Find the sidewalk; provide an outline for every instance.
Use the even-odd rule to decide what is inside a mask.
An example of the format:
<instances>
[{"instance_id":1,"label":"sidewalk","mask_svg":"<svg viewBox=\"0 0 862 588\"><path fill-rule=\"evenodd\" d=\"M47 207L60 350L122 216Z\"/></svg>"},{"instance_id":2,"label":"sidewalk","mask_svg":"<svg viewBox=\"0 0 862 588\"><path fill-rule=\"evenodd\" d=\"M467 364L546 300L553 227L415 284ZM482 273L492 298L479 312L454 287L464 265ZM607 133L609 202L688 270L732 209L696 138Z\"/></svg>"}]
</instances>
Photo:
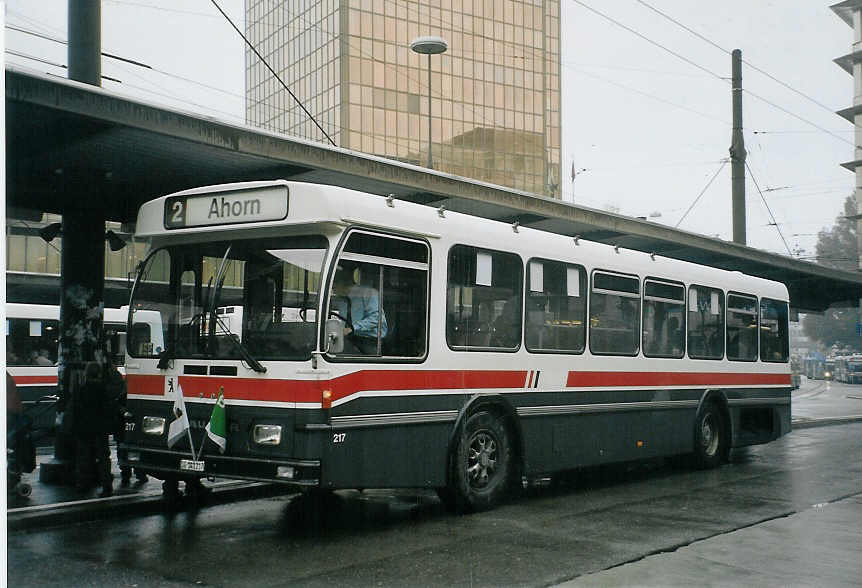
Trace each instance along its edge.
<instances>
[{"instance_id":1,"label":"sidewalk","mask_svg":"<svg viewBox=\"0 0 862 588\"><path fill-rule=\"evenodd\" d=\"M121 485L115 445L111 444L111 453L114 495L104 498L98 497L100 486L83 492L79 491L72 486L61 486L39 482L39 464L52 460L54 451L52 447L37 447L36 468L32 473L24 475L22 481L30 484L32 492L28 498L7 492L7 527L9 531L57 525L117 516L143 515L165 511L167 507L162 500L162 481L151 476L146 482L141 483L133 476L130 485ZM227 480L212 482L203 479L203 485L211 490L206 499L206 504L215 504L283 494L294 491L285 486L264 483Z\"/></svg>"}]
</instances>

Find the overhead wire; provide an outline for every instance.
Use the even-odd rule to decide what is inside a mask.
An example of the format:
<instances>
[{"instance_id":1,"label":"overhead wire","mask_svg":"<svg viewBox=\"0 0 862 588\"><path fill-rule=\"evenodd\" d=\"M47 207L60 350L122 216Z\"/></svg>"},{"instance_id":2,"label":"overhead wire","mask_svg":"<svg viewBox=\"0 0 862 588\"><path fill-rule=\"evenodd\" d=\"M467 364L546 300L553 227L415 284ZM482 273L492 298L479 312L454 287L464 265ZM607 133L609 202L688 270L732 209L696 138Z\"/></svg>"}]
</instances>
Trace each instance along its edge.
<instances>
[{"instance_id":1,"label":"overhead wire","mask_svg":"<svg viewBox=\"0 0 862 588\"><path fill-rule=\"evenodd\" d=\"M752 69L818 106L834 114L834 110L818 101L814 98L779 79L768 72L758 67L743 58L742 62ZM721 46L715 42L665 13L652 6L643 0L635 0L639 3L650 10L656 13L716 48L728 54L733 52Z\"/></svg>"},{"instance_id":2,"label":"overhead wire","mask_svg":"<svg viewBox=\"0 0 862 588\"><path fill-rule=\"evenodd\" d=\"M195 11L164 7L142 2L137 2L126 0L103 0L104 2L112 4L134 6L142 7L166 12L191 15L214 19L219 19L220 17L210 13L199 12Z\"/></svg>"},{"instance_id":3,"label":"overhead wire","mask_svg":"<svg viewBox=\"0 0 862 588\"><path fill-rule=\"evenodd\" d=\"M246 44L282 86L296 102L302 110L323 134L332 145L337 147L337 145L316 119L299 99L285 83L245 35L233 22L227 14L226 14L215 0L211 0L212 3L228 22L231 26L242 38Z\"/></svg>"},{"instance_id":4,"label":"overhead wire","mask_svg":"<svg viewBox=\"0 0 862 588\"><path fill-rule=\"evenodd\" d=\"M683 221L695 206L711 185L718 176L727 163L731 160L727 159L723 159L720 166L701 191L673 228L678 228Z\"/></svg>"},{"instance_id":5,"label":"overhead wire","mask_svg":"<svg viewBox=\"0 0 862 588\"><path fill-rule=\"evenodd\" d=\"M705 118L719 122L727 126L731 126L731 123L727 121L714 116L688 107L637 89L602 77L594 74L578 70L568 66L577 73L603 82L646 97L659 102L681 109Z\"/></svg>"},{"instance_id":6,"label":"overhead wire","mask_svg":"<svg viewBox=\"0 0 862 588\"><path fill-rule=\"evenodd\" d=\"M751 178L772 221L772 225L774 225L779 235L787 250L788 254L792 257L793 255L781 231L780 227L773 214L765 197L762 192L750 166L746 160L745 166L748 171Z\"/></svg>"},{"instance_id":7,"label":"overhead wire","mask_svg":"<svg viewBox=\"0 0 862 588\"><path fill-rule=\"evenodd\" d=\"M635 35L650 44L655 46L713 77L722 81L727 82L727 78L716 73L662 44L657 42L636 30L586 4L580 0L570 0L593 13Z\"/></svg>"},{"instance_id":8,"label":"overhead wire","mask_svg":"<svg viewBox=\"0 0 862 588\"><path fill-rule=\"evenodd\" d=\"M743 88L743 92L762 101L770 106L803 122L841 141L859 148L856 144L814 123L799 115L788 110L761 96ZM677 20L652 6L643 0L635 0L640 4L702 40L725 53L731 56L732 52ZM805 93L784 82L766 71L743 59L741 61L754 70L818 106L834 115L834 110ZM572 0L579 4L584 4L579 0ZM680 55L673 53L678 57Z\"/></svg>"}]
</instances>

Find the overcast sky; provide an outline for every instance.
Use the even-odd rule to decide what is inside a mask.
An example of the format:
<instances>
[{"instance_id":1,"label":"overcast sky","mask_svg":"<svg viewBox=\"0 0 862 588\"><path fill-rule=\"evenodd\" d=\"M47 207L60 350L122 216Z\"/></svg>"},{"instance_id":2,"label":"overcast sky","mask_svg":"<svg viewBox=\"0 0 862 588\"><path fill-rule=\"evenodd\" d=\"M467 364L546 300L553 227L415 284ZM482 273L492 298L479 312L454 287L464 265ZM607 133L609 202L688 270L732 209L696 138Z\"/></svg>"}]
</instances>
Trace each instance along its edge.
<instances>
[{"instance_id":1,"label":"overcast sky","mask_svg":"<svg viewBox=\"0 0 862 588\"><path fill-rule=\"evenodd\" d=\"M720 2L681 0L562 0L563 197L579 204L635 216L659 215L652 220L675 227L702 191L703 195L679 226L686 230L731 239L730 165L718 170L728 155L731 127L730 55L722 50L742 49L745 138L751 172L747 180L748 242L752 246L777 252L805 250L802 257L813 254L817 231L833 224L854 184L853 174L838 165L853 159L853 126L833 113L852 104L852 77L831 61L851 51L852 30L820 0L724 0ZM104 58L102 75L118 78L122 83L105 80L103 86L142 99L240 124L244 121L244 43L208 0L102 0L103 51L148 64L152 70ZM66 64L66 45L15 30L22 29L65 41L67 0L7 0L6 62L66 76L65 70L27 57L35 57L55 64ZM242 29L243 0L217 0ZM783 242L753 181L758 184L788 246ZM714 43L716 47L649 8L653 7ZM755 70L755 66L793 89L789 89ZM572 163L578 172L572 183Z\"/></svg>"}]
</instances>

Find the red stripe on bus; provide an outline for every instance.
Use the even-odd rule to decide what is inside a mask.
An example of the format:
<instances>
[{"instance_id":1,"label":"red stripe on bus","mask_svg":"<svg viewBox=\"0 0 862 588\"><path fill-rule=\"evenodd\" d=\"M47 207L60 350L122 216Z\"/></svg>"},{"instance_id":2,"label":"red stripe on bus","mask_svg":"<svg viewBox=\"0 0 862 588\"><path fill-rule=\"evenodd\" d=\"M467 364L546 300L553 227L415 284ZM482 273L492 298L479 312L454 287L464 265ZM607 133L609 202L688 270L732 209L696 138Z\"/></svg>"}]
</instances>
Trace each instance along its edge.
<instances>
[{"instance_id":1,"label":"red stripe on bus","mask_svg":"<svg viewBox=\"0 0 862 588\"><path fill-rule=\"evenodd\" d=\"M522 388L528 372L521 370L502 371L482 370L381 370L377 371L367 370L345 375L330 382L334 400L346 397L358 391L367 390L420 390Z\"/></svg>"},{"instance_id":2,"label":"red stripe on bus","mask_svg":"<svg viewBox=\"0 0 862 588\"><path fill-rule=\"evenodd\" d=\"M331 389L333 402L364 390L387 391L391 390L523 388L526 371L423 370L362 370L327 381L289 380L194 376L178 376L185 398L205 397L214 399L222 385L226 399L311 403L320 403L323 389ZM127 390L130 395L164 396L164 376L129 374L127 378Z\"/></svg>"},{"instance_id":3,"label":"red stripe on bus","mask_svg":"<svg viewBox=\"0 0 862 588\"><path fill-rule=\"evenodd\" d=\"M58 377L55 375L36 375L32 376L22 375L12 375L16 385L24 385L43 384L56 385L58 382Z\"/></svg>"},{"instance_id":4,"label":"red stripe on bus","mask_svg":"<svg viewBox=\"0 0 862 588\"><path fill-rule=\"evenodd\" d=\"M126 374L127 393L132 394L160 396L164 394L164 376L154 375Z\"/></svg>"},{"instance_id":5,"label":"red stripe on bus","mask_svg":"<svg viewBox=\"0 0 862 588\"><path fill-rule=\"evenodd\" d=\"M216 398L221 386L227 399L279 402L320 403L323 390L331 390L331 401L343 399L361 391L460 390L523 388L526 381L530 387L536 374L523 371L460 370L361 370L330 380L292 380L195 376L178 376L186 398ZM700 387L790 385L790 374L732 373L627 372L573 372L568 373L566 387L628 387L695 386ZM164 396L164 376L148 375L127 375L127 388L130 395Z\"/></svg>"},{"instance_id":6,"label":"red stripe on bus","mask_svg":"<svg viewBox=\"0 0 862 588\"><path fill-rule=\"evenodd\" d=\"M761 386L770 385L791 385L791 374L783 374L704 372L693 373L677 372L607 372L569 371L566 383L567 387L625 387L686 386L713 387L733 385Z\"/></svg>"}]
</instances>

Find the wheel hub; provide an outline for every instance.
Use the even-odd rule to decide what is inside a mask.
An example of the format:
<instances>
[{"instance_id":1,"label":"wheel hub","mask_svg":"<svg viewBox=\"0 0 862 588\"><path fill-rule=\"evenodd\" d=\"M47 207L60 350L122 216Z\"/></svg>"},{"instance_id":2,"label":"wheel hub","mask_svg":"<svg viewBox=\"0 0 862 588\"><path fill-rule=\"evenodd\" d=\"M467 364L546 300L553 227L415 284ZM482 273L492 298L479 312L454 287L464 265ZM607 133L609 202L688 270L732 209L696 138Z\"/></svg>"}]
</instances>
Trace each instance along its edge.
<instances>
[{"instance_id":1,"label":"wheel hub","mask_svg":"<svg viewBox=\"0 0 862 588\"><path fill-rule=\"evenodd\" d=\"M719 441L715 423L713 418L709 415L703 420L701 430L701 437L705 453L710 456L714 455L718 448L718 443Z\"/></svg>"},{"instance_id":2,"label":"wheel hub","mask_svg":"<svg viewBox=\"0 0 862 588\"><path fill-rule=\"evenodd\" d=\"M469 447L469 451L467 469L469 479L473 487L486 487L496 472L497 450L497 444L494 438L486 432L478 432L472 439Z\"/></svg>"}]
</instances>

